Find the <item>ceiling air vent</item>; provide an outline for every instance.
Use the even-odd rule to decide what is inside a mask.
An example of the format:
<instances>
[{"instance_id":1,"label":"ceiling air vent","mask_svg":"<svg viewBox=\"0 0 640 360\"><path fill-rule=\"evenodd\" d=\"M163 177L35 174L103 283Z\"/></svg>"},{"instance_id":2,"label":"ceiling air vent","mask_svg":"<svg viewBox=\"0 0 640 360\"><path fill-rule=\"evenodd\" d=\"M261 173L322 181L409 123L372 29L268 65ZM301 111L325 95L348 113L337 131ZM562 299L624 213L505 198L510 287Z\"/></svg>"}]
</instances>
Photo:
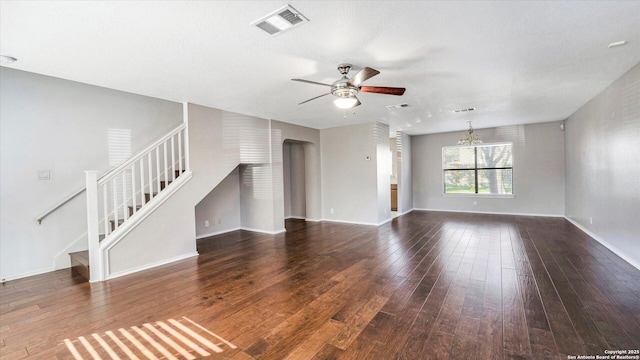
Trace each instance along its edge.
<instances>
[{"instance_id":1,"label":"ceiling air vent","mask_svg":"<svg viewBox=\"0 0 640 360\"><path fill-rule=\"evenodd\" d=\"M401 103L403 104L392 105L384 106L389 110L393 110L398 109L405 108L409 106L407 103Z\"/></svg>"},{"instance_id":2,"label":"ceiling air vent","mask_svg":"<svg viewBox=\"0 0 640 360\"><path fill-rule=\"evenodd\" d=\"M249 25L255 26L273 36L277 35L287 30L289 30L295 27L303 24L309 21L306 17L289 5L287 5L252 23Z\"/></svg>"},{"instance_id":3,"label":"ceiling air vent","mask_svg":"<svg viewBox=\"0 0 640 360\"><path fill-rule=\"evenodd\" d=\"M460 109L452 110L453 113L462 113L475 111L476 109L475 107L471 107L471 108Z\"/></svg>"}]
</instances>

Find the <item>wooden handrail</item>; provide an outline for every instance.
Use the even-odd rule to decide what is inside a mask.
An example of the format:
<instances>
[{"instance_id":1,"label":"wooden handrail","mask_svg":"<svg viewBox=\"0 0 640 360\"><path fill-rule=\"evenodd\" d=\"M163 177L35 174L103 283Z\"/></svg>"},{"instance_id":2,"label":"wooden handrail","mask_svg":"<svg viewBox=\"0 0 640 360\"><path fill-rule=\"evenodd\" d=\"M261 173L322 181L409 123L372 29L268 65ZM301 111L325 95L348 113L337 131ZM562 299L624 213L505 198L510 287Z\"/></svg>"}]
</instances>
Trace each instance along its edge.
<instances>
[{"instance_id":1,"label":"wooden handrail","mask_svg":"<svg viewBox=\"0 0 640 360\"><path fill-rule=\"evenodd\" d=\"M149 145L132 157L123 163L112 169L98 178L98 183L102 184L109 180L122 170L133 163L164 142L171 137L178 133L186 127L186 123L183 123ZM82 187L68 196L35 219L41 225L42 220L55 211L82 193L86 190L86 187Z\"/></svg>"}]
</instances>

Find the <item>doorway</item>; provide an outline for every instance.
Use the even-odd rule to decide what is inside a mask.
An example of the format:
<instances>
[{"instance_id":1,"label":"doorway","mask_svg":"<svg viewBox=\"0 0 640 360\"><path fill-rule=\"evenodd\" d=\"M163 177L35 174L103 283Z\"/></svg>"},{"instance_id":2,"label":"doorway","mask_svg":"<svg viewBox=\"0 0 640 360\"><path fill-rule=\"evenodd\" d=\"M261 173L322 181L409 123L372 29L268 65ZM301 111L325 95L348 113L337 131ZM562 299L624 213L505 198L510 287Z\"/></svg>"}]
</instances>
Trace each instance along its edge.
<instances>
[{"instance_id":1,"label":"doorway","mask_svg":"<svg viewBox=\"0 0 640 360\"><path fill-rule=\"evenodd\" d=\"M284 198L284 216L285 220L300 221L306 220L307 214L307 186L306 171L305 148L305 142L286 140L283 143L283 176ZM292 221L285 221L285 228L287 223Z\"/></svg>"}]
</instances>

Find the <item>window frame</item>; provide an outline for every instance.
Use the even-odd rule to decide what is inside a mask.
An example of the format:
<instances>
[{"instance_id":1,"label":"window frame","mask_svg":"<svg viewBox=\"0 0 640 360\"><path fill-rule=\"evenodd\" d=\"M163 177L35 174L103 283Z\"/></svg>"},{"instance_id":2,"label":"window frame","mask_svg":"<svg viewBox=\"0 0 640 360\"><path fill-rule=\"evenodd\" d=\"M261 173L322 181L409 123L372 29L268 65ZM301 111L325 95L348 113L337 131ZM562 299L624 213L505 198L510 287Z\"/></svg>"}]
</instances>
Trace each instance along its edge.
<instances>
[{"instance_id":1,"label":"window frame","mask_svg":"<svg viewBox=\"0 0 640 360\"><path fill-rule=\"evenodd\" d=\"M515 198L514 173L514 149L513 142L495 142L493 143L485 143L474 145L455 145L443 146L441 152L441 174L442 178L441 182L442 186L441 191L443 197L462 197L485 198ZM511 170L511 194L482 194L478 193L478 172L482 170ZM500 146L503 145L511 145L511 167L488 167L478 168L478 155L477 151L479 147L496 146ZM446 182L445 175L446 171L453 171L455 170L469 170L474 171L475 193L446 193ZM445 168L445 149L450 149L453 148L474 148L474 168Z\"/></svg>"}]
</instances>

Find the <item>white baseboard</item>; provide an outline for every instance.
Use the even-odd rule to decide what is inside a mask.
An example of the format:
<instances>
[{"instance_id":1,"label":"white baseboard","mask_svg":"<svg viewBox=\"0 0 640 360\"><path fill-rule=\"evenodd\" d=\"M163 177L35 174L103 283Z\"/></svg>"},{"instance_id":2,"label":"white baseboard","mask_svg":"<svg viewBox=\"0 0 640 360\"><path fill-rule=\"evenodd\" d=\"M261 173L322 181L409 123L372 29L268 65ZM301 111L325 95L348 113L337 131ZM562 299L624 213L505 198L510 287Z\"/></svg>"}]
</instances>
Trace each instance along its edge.
<instances>
[{"instance_id":1,"label":"white baseboard","mask_svg":"<svg viewBox=\"0 0 640 360\"><path fill-rule=\"evenodd\" d=\"M375 226L379 226L379 224L375 223L360 222L354 221L343 220L331 219L321 219L321 221L331 222L340 223L352 224L359 225Z\"/></svg>"},{"instance_id":2,"label":"white baseboard","mask_svg":"<svg viewBox=\"0 0 640 360\"><path fill-rule=\"evenodd\" d=\"M200 239L209 237L223 234L235 231L241 230L243 228L239 227L234 227L236 228L232 228L223 230L215 231L210 233L202 234L197 236L196 239Z\"/></svg>"},{"instance_id":3,"label":"white baseboard","mask_svg":"<svg viewBox=\"0 0 640 360\"><path fill-rule=\"evenodd\" d=\"M419 211L428 211L441 212L464 213L484 214L501 215L524 216L547 217L553 217L564 218L564 215L556 214L548 214L526 213L500 212L476 211L460 210L438 209L415 208L412 210Z\"/></svg>"},{"instance_id":4,"label":"white baseboard","mask_svg":"<svg viewBox=\"0 0 640 360\"><path fill-rule=\"evenodd\" d=\"M399 213L398 212L398 216L401 216L409 213L415 210L414 209L413 207L412 209L410 209L406 211Z\"/></svg>"},{"instance_id":5,"label":"white baseboard","mask_svg":"<svg viewBox=\"0 0 640 360\"><path fill-rule=\"evenodd\" d=\"M316 219L306 218L305 220L308 222L319 222L323 220L321 219Z\"/></svg>"},{"instance_id":6,"label":"white baseboard","mask_svg":"<svg viewBox=\"0 0 640 360\"><path fill-rule=\"evenodd\" d=\"M56 271L55 267L50 267L52 268L47 268L28 272L16 275L7 276L7 277L0 279L0 283L4 283L8 281L16 280L32 276L39 275L51 272Z\"/></svg>"},{"instance_id":7,"label":"white baseboard","mask_svg":"<svg viewBox=\"0 0 640 360\"><path fill-rule=\"evenodd\" d=\"M259 229L249 228L245 227L241 227L241 230L249 231L254 232L267 234L274 235L286 232L287 231L283 228L274 231L270 231Z\"/></svg>"},{"instance_id":8,"label":"white baseboard","mask_svg":"<svg viewBox=\"0 0 640 360\"><path fill-rule=\"evenodd\" d=\"M172 258L163 260L145 265L141 266L131 269L115 273L110 274L105 277L105 280L109 280L123 276L128 275L160 266L166 265L174 262L182 260L199 255L198 252L194 252L190 253L184 254ZM91 282L97 282L100 280L90 281Z\"/></svg>"},{"instance_id":9,"label":"white baseboard","mask_svg":"<svg viewBox=\"0 0 640 360\"><path fill-rule=\"evenodd\" d=\"M304 217L292 216L288 216L290 217L286 217L285 220L290 219L305 220L307 219Z\"/></svg>"},{"instance_id":10,"label":"white baseboard","mask_svg":"<svg viewBox=\"0 0 640 360\"><path fill-rule=\"evenodd\" d=\"M223 234L235 231L242 230L253 232L262 233L272 235L274 235L286 232L286 229L283 228L278 230L273 231L269 231L258 229L243 227L236 227L238 228L233 228L205 234L198 235L195 239L200 239L209 237Z\"/></svg>"},{"instance_id":11,"label":"white baseboard","mask_svg":"<svg viewBox=\"0 0 640 360\"><path fill-rule=\"evenodd\" d=\"M566 216L564 218L579 229L592 238L608 249L628 263L632 266L639 270L640 270L640 264L635 261L627 256L622 252L614 246L599 236L592 232L577 221Z\"/></svg>"}]
</instances>

